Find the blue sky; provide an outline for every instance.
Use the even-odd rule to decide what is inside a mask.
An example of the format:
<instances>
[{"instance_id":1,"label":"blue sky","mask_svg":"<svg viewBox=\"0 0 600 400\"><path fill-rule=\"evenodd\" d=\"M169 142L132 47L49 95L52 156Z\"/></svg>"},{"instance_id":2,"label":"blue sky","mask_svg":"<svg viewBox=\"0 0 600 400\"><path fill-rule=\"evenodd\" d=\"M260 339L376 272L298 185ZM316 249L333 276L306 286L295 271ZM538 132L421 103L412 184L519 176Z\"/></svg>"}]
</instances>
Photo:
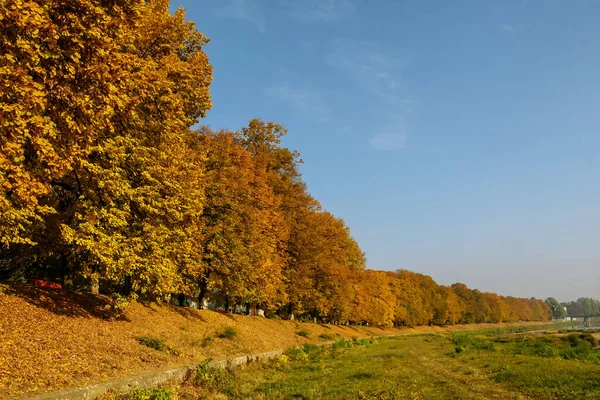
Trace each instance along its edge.
<instances>
[{"instance_id":1,"label":"blue sky","mask_svg":"<svg viewBox=\"0 0 600 400\"><path fill-rule=\"evenodd\" d=\"M600 298L600 3L592 0L451 1L317 0L173 0L172 7L185 6L188 17L212 40L206 49L215 70L212 91L214 105L204 122L214 128L240 129L252 117L278 121L290 130L284 144L300 151L305 162L301 169L310 191L328 210L345 219L368 257L368 268L392 270L404 268L427 274L443 285L459 281L480 290L525 297L555 297L562 301L587 296Z\"/></svg>"}]
</instances>

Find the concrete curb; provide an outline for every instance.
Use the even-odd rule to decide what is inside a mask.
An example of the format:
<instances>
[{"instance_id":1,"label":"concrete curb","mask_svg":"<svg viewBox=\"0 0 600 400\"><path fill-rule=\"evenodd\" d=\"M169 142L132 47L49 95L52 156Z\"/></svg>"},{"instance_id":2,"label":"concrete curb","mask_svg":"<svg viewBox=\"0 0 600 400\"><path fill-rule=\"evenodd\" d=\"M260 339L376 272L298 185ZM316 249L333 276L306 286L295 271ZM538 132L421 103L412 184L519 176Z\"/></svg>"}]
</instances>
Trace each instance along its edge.
<instances>
[{"instance_id":1,"label":"concrete curb","mask_svg":"<svg viewBox=\"0 0 600 400\"><path fill-rule=\"evenodd\" d=\"M126 393L136 388L143 389L153 388L168 381L179 380L183 380L186 376L197 368L198 364L197 364L149 372L137 375L97 384L90 385L82 387L40 394L32 397L22 398L25 400L93 400L111 390L120 393ZM234 368L251 362L271 360L280 357L286 350L275 350L256 354L241 356L224 360L214 360L209 363L210 367L223 369L228 368ZM320 346L332 345L335 342L322 342L315 345Z\"/></svg>"},{"instance_id":2,"label":"concrete curb","mask_svg":"<svg viewBox=\"0 0 600 400\"><path fill-rule=\"evenodd\" d=\"M188 374L195 370L199 364L193 364L179 367L148 372L142 374L87 386L40 394L32 397L21 397L22 400L95 400L100 396L111 390L121 394L126 393L136 388L143 389L155 388L161 384L171 381L178 380L180 381L186 378ZM223 369L228 368L234 368L249 363L259 361L266 361L280 357L287 349L240 356L231 359L219 360L214 360L209 363L210 367ZM407 334L393 334L391 335L376 335L364 337L346 338L345 340L379 339L389 337L403 336ZM334 341L326 341L328 342L310 343L320 347L325 346L329 346L335 343Z\"/></svg>"}]
</instances>

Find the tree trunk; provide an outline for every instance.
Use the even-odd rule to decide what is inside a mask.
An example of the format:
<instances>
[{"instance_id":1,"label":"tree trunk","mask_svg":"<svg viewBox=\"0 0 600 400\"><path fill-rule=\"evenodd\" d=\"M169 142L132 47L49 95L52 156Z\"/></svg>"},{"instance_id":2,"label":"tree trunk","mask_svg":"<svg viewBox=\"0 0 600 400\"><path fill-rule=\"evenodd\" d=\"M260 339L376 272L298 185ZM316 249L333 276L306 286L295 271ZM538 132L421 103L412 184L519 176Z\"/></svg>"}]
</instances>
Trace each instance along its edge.
<instances>
[{"instance_id":1,"label":"tree trunk","mask_svg":"<svg viewBox=\"0 0 600 400\"><path fill-rule=\"evenodd\" d=\"M126 275L124 280L123 295L127 297L130 296L130 295L132 291L132 284L131 277L130 275Z\"/></svg>"},{"instance_id":2,"label":"tree trunk","mask_svg":"<svg viewBox=\"0 0 600 400\"><path fill-rule=\"evenodd\" d=\"M99 294L99 277L97 273L92 273L91 277L90 278L90 292L94 294Z\"/></svg>"},{"instance_id":3,"label":"tree trunk","mask_svg":"<svg viewBox=\"0 0 600 400\"><path fill-rule=\"evenodd\" d=\"M198 297L198 305L200 309L203 309L203 304L205 296L206 296L208 281L207 282L208 274L206 277L202 276L199 283L200 291Z\"/></svg>"},{"instance_id":4,"label":"tree trunk","mask_svg":"<svg viewBox=\"0 0 600 400\"><path fill-rule=\"evenodd\" d=\"M66 288L67 275L66 256L62 251L60 258L60 268L61 280L61 284L63 288Z\"/></svg>"}]
</instances>

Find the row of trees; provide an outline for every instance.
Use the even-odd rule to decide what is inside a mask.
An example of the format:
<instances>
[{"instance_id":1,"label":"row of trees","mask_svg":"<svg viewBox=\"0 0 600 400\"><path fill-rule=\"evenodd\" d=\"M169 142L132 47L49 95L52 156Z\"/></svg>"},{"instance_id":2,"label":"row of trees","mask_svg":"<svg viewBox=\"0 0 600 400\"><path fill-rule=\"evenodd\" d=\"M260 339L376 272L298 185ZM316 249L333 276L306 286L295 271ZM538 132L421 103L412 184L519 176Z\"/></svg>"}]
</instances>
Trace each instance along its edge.
<instances>
[{"instance_id":1,"label":"row of trees","mask_svg":"<svg viewBox=\"0 0 600 400\"><path fill-rule=\"evenodd\" d=\"M456 283L448 287L437 284L431 277L406 270L391 272L364 270L359 276L352 290L346 290L346 298L354 299L347 318L361 321L365 321L378 325L439 325L464 323L531 321L541 321L550 319L550 310L543 300L506 297L471 289L461 283Z\"/></svg>"},{"instance_id":2,"label":"row of trees","mask_svg":"<svg viewBox=\"0 0 600 400\"><path fill-rule=\"evenodd\" d=\"M552 318L558 319L562 319L570 316L573 317L596 316L600 316L600 300L590 298L582 297L574 301L559 303L554 297L550 297L546 299L546 301L552 312Z\"/></svg>"},{"instance_id":3,"label":"row of trees","mask_svg":"<svg viewBox=\"0 0 600 400\"><path fill-rule=\"evenodd\" d=\"M582 297L574 301L566 302L560 304L566 309L566 313L570 316L576 317L587 316L600 316L600 300L595 299L591 298Z\"/></svg>"},{"instance_id":4,"label":"row of trees","mask_svg":"<svg viewBox=\"0 0 600 400\"><path fill-rule=\"evenodd\" d=\"M42 277L79 289L159 299L175 294L214 299L226 304L255 303L281 314L309 315L331 321L364 321L379 325L479 322L548 319L549 307L536 299L516 299L468 289L465 285L439 286L429 277L406 271L386 272L365 270L365 257L343 220L325 211L308 192L299 172L299 154L280 145L286 130L281 125L256 119L237 132L191 129L211 107L209 87L213 70L202 48L209 42L186 18L183 9L170 13L168 0L5 0L0 10L0 88L0 182L0 275L14 279Z\"/></svg>"}]
</instances>

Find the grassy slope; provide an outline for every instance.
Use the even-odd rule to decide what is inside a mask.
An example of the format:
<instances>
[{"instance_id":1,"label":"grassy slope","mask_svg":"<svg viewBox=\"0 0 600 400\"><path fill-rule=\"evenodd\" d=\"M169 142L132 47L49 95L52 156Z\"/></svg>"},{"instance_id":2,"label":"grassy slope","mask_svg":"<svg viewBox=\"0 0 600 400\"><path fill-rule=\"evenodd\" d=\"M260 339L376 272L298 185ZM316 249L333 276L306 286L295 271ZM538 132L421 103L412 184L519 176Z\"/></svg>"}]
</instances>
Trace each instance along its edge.
<instances>
[{"instance_id":1,"label":"grassy slope","mask_svg":"<svg viewBox=\"0 0 600 400\"><path fill-rule=\"evenodd\" d=\"M216 378L198 386L191 380L179 388L179 399L184 400L200 398L231 399L381 399L537 399L541 400L600 399L600 366L594 357L581 361L539 356L539 343L544 343L546 339L522 341L523 335L508 343L495 341L493 336L483 337L478 333L461 338L461 351L457 352L453 335L418 335L380 339L376 344L345 349L309 352L310 359L286 363L274 362L267 365L255 364L229 374L217 371L213 372ZM515 352L515 345L526 352Z\"/></svg>"},{"instance_id":2,"label":"grassy slope","mask_svg":"<svg viewBox=\"0 0 600 400\"><path fill-rule=\"evenodd\" d=\"M325 334L347 338L383 335L437 332L481 328L490 324L447 327L426 327L395 329L382 329L371 327L324 326L315 324L222 314L172 306L142 303L134 303L126 309L123 318L111 319L104 308L108 301L105 297L18 285L0 285L0 394L1 398L44 392L109 380L149 370L196 363L206 358L221 359L243 354L261 352L321 341L318 335ZM160 339L179 354L153 350L140 344L135 338L142 336ZM238 334L233 340L217 338L218 334L228 327L235 327ZM295 333L302 329L311 333L306 339ZM214 338L211 344L203 345L205 337Z\"/></svg>"},{"instance_id":3,"label":"grassy slope","mask_svg":"<svg viewBox=\"0 0 600 400\"><path fill-rule=\"evenodd\" d=\"M296 363L287 368L268 370L261 370L258 374L248 370L242 372L239 381L246 382L243 393L239 398L321 398L342 399L349 398L380 399L521 399L527 398L502 385L490 381L487 373L469 365L462 365L457 359L447 358L443 355L452 350L443 338L432 336L412 336L400 338L385 339L374 345L353 348L332 358L327 357L312 363Z\"/></svg>"}]
</instances>

